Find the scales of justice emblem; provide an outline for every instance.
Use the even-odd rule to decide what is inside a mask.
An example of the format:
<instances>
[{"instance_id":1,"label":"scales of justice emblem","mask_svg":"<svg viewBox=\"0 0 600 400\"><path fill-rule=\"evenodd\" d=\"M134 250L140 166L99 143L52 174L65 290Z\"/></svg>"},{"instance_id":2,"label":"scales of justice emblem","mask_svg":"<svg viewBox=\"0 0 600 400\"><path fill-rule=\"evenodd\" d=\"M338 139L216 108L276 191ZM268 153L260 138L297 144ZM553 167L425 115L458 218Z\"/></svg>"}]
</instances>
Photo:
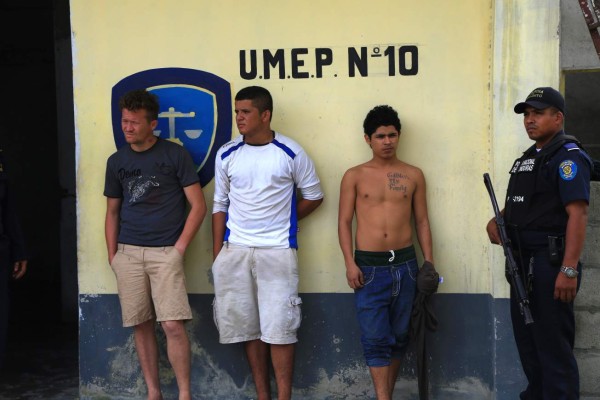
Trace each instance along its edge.
<instances>
[{"instance_id":1,"label":"scales of justice emblem","mask_svg":"<svg viewBox=\"0 0 600 400\"><path fill-rule=\"evenodd\" d=\"M214 161L217 150L231 139L231 127L232 115L230 83L212 73L184 68L162 68L143 71L124 78L113 87L111 101L113 134L116 147L119 148L126 144L121 128L121 112L118 105L119 98L128 91L143 88L159 97L160 106L158 124L154 132L156 136L169 140L185 147L192 157L200 179L200 183L203 187L214 178Z\"/></svg>"}]
</instances>

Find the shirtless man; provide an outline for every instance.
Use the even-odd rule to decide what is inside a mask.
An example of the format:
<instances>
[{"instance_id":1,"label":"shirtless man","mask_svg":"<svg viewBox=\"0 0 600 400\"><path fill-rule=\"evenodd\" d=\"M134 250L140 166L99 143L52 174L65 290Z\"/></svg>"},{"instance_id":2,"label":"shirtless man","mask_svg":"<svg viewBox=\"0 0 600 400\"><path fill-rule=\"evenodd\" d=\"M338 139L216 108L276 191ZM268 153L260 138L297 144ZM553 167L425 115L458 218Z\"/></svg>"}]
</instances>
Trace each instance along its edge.
<instances>
[{"instance_id":1,"label":"shirtless man","mask_svg":"<svg viewBox=\"0 0 600 400\"><path fill-rule=\"evenodd\" d=\"M412 306L416 291L416 281L418 266L412 240L411 213L414 218L417 237L425 260L433 263L432 240L427 210L425 178L421 170L398 159L396 153L401 127L397 112L389 106L377 106L368 113L363 125L366 143L372 148L372 160L349 169L341 181L338 226L339 243L345 260L348 285L355 290L355 301L365 359L370 371L378 400L391 400L403 353L408 343L408 330ZM352 224L355 214L357 219L355 250L353 255Z\"/></svg>"}]
</instances>

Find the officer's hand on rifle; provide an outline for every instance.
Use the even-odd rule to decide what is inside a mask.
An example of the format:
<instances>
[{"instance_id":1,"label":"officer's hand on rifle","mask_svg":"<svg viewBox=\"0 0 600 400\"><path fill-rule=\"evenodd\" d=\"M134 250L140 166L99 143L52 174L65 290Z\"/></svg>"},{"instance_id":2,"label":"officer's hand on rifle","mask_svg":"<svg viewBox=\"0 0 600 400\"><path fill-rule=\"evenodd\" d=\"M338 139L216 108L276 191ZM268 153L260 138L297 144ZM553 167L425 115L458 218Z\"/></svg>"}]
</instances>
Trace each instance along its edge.
<instances>
[{"instance_id":1,"label":"officer's hand on rifle","mask_svg":"<svg viewBox=\"0 0 600 400\"><path fill-rule=\"evenodd\" d=\"M496 244L501 244L500 234L499 231L495 218L492 218L488 223L486 227L489 239L490 239L491 243Z\"/></svg>"}]
</instances>

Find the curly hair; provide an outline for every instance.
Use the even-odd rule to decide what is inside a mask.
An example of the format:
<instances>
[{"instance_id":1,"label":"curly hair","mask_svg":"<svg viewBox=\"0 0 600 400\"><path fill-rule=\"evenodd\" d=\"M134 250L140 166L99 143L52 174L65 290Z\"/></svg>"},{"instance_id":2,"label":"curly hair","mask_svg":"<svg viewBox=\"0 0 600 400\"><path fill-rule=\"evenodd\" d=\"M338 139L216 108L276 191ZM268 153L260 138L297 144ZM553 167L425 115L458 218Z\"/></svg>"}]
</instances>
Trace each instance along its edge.
<instances>
[{"instance_id":1,"label":"curly hair","mask_svg":"<svg viewBox=\"0 0 600 400\"><path fill-rule=\"evenodd\" d=\"M364 133L370 137L380 126L386 126L393 125L400 133L401 123L398 114L393 108L387 105L378 105L368 112L363 124Z\"/></svg>"},{"instance_id":2,"label":"curly hair","mask_svg":"<svg viewBox=\"0 0 600 400\"><path fill-rule=\"evenodd\" d=\"M119 107L121 111L124 109L131 111L145 110L148 122L158 119L159 105L158 97L144 89L139 89L137 90L133 90L126 93L119 99Z\"/></svg>"}]
</instances>

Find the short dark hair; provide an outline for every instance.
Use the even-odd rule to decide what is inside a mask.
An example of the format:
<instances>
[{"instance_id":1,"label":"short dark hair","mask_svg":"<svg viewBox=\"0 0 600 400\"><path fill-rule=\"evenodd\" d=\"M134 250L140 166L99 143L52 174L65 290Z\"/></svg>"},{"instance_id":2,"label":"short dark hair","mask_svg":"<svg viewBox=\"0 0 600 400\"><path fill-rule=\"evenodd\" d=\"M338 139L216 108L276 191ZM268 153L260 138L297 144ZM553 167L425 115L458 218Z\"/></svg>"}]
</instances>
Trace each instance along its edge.
<instances>
[{"instance_id":1,"label":"short dark hair","mask_svg":"<svg viewBox=\"0 0 600 400\"><path fill-rule=\"evenodd\" d=\"M400 133L401 125L400 120L397 112L391 107L387 105L378 105L368 112L363 124L364 133L370 137L381 126L386 126L393 125Z\"/></svg>"},{"instance_id":2,"label":"short dark hair","mask_svg":"<svg viewBox=\"0 0 600 400\"><path fill-rule=\"evenodd\" d=\"M133 90L126 93L119 99L119 106L120 110L126 109L132 111L145 110L148 121L158 120L159 106L159 101L157 96L144 89L136 89L138 90Z\"/></svg>"},{"instance_id":3,"label":"short dark hair","mask_svg":"<svg viewBox=\"0 0 600 400\"><path fill-rule=\"evenodd\" d=\"M263 87L257 86L251 86L242 89L237 93L235 97L235 101L247 100L251 100L254 107L256 107L259 111L261 113L267 110L270 111L272 118L273 108L273 102L272 97L269 91Z\"/></svg>"}]
</instances>

